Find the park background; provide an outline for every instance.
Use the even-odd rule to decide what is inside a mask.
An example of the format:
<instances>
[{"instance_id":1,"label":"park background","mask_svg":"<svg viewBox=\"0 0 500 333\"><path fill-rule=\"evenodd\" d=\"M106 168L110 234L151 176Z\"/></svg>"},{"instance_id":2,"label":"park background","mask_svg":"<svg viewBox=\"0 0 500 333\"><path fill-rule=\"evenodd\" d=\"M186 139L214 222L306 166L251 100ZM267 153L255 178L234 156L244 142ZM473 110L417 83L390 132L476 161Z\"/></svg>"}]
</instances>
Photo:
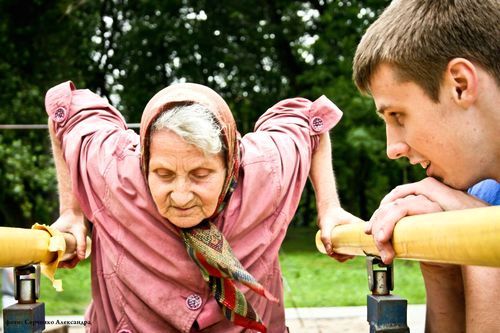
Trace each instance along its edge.
<instances>
[{"instance_id":1,"label":"park background","mask_svg":"<svg viewBox=\"0 0 500 333\"><path fill-rule=\"evenodd\" d=\"M72 80L78 88L88 88L106 97L122 112L129 123L139 122L145 104L157 91L174 82L194 82L208 85L221 94L231 107L241 134L251 131L258 117L268 108L281 99L299 96L313 99L325 94L344 112L343 120L332 132L333 161L342 207L365 220L369 219L382 197L396 185L421 179L423 172L406 161L389 161L385 154L385 131L383 121L377 117L371 98L360 95L352 81L352 60L356 46L366 28L390 2L385 0L318 0L304 1L282 0L240 0L196 1L190 0L144 1L110 0L91 1L79 0L0 0L0 124L46 124L47 118L44 108L44 95L49 88L63 81ZM285 281L286 307L364 305L368 291L364 259L358 258L342 265L318 253L313 245L316 228L315 202L312 187L308 184L281 251L280 257ZM0 129L0 226L29 227L34 223L51 224L58 216L57 187L47 130L26 130ZM48 314L82 314L90 298L89 263L87 259L74 270L61 270L57 273L64 279L65 293L55 294L46 278L42 279L42 299L46 304ZM425 295L417 263L397 260L395 270L396 293L408 299L411 304L424 303Z\"/></svg>"}]
</instances>

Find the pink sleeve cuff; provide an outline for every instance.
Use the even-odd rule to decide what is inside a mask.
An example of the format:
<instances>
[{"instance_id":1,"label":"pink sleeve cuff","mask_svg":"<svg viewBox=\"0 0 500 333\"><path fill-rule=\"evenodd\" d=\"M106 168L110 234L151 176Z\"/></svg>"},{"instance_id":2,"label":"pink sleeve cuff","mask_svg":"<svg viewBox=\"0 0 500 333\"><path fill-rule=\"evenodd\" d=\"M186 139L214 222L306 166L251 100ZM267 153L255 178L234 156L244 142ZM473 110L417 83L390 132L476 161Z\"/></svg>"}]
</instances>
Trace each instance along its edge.
<instances>
[{"instance_id":1,"label":"pink sleeve cuff","mask_svg":"<svg viewBox=\"0 0 500 333\"><path fill-rule=\"evenodd\" d=\"M72 91L76 89L74 85L71 81L67 81L53 87L46 92L45 102L45 106L47 113L52 120L59 126L63 126L69 117L71 103Z\"/></svg>"},{"instance_id":2,"label":"pink sleeve cuff","mask_svg":"<svg viewBox=\"0 0 500 333\"><path fill-rule=\"evenodd\" d=\"M323 95L314 101L311 106L310 113L309 123L310 127L311 135L316 135L321 134L328 131L334 127L340 120L343 114L341 110L329 99Z\"/></svg>"},{"instance_id":3,"label":"pink sleeve cuff","mask_svg":"<svg viewBox=\"0 0 500 333\"><path fill-rule=\"evenodd\" d=\"M45 97L45 106L47 114L54 123L57 137L60 137L67 127L74 130L74 125L77 123L86 125L85 134L92 132L101 127L106 126L110 121L122 128L126 128L126 124L124 118L114 107L110 105L106 98L101 97L89 90L77 90L72 81L66 81L49 89ZM83 110L94 110L84 116L74 117Z\"/></svg>"}]
</instances>

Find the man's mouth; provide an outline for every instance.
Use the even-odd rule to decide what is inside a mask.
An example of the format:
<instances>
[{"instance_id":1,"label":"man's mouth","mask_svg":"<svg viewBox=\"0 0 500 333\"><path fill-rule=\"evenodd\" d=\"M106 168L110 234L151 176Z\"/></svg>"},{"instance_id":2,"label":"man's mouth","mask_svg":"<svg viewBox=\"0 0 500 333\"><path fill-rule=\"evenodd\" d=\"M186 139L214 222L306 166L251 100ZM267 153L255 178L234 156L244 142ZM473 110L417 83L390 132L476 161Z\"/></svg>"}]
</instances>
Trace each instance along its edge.
<instances>
[{"instance_id":1,"label":"man's mouth","mask_svg":"<svg viewBox=\"0 0 500 333\"><path fill-rule=\"evenodd\" d=\"M419 164L423 167L423 169L427 170L431 163L429 162L431 161L424 161Z\"/></svg>"},{"instance_id":2,"label":"man's mouth","mask_svg":"<svg viewBox=\"0 0 500 333\"><path fill-rule=\"evenodd\" d=\"M431 162L427 160L428 161L423 161L419 163L421 165L424 170L426 170L426 174L429 178L431 175L431 171L430 166L431 168Z\"/></svg>"}]
</instances>

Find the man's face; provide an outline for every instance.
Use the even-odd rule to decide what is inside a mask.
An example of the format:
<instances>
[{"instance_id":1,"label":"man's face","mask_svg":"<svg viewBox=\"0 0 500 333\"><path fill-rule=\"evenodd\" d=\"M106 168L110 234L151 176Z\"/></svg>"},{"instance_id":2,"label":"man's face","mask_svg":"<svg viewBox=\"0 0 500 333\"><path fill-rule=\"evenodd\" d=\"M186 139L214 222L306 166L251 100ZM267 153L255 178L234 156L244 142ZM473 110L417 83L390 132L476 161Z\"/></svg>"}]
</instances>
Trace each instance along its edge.
<instances>
[{"instance_id":1,"label":"man's face","mask_svg":"<svg viewBox=\"0 0 500 333\"><path fill-rule=\"evenodd\" d=\"M215 155L208 155L198 148L188 143L176 134L168 130L159 130L151 136L148 183L154 201L160 214L166 218L175 225L182 228L188 228L196 225L213 214L217 206L218 199L223 187L226 173L225 162L222 153Z\"/></svg>"},{"instance_id":2,"label":"man's face","mask_svg":"<svg viewBox=\"0 0 500 333\"><path fill-rule=\"evenodd\" d=\"M387 64L380 64L370 82L370 89L376 105L378 114L384 119L386 125L387 147L387 154L389 158L394 159L404 157L408 158L411 164L420 164L426 171L427 175L439 179L450 186L459 189L465 189L477 181L476 173L480 163L480 147L477 146L480 129L474 127L470 121L470 111L458 108L451 95L451 90L445 87L440 90L440 102L436 103L416 84L412 82L403 82L398 79L392 66Z\"/></svg>"}]
</instances>

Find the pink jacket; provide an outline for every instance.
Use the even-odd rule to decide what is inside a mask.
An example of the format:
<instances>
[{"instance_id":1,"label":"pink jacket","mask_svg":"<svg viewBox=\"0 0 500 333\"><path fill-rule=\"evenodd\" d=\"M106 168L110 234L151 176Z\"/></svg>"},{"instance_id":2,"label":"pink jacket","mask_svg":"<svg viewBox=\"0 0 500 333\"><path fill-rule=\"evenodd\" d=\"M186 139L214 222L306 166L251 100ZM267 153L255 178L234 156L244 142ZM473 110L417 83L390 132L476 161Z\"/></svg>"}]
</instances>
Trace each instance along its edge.
<instances>
[{"instance_id":1,"label":"pink jacket","mask_svg":"<svg viewBox=\"0 0 500 333\"><path fill-rule=\"evenodd\" d=\"M74 192L87 218L93 222L92 245L92 301L85 318L91 323L88 328L93 332L243 332L243 328L232 324L223 317L198 269L189 257L175 228L158 214L141 172L139 136L127 127L122 115L104 99L87 90L76 90L71 82L65 82L49 90L46 97L46 111L55 124L56 134L62 143L63 153L69 169ZM241 138L241 166L237 187L226 207L216 222L242 264L262 285L281 301L278 305L242 288L249 300L271 332L285 332L282 277L278 259L278 252L289 224L296 210L309 173L312 154L319 141L318 134L330 130L339 120L342 113L330 100L323 96L314 102L299 98L284 100L275 105L260 117L253 132Z\"/></svg>"}]
</instances>

